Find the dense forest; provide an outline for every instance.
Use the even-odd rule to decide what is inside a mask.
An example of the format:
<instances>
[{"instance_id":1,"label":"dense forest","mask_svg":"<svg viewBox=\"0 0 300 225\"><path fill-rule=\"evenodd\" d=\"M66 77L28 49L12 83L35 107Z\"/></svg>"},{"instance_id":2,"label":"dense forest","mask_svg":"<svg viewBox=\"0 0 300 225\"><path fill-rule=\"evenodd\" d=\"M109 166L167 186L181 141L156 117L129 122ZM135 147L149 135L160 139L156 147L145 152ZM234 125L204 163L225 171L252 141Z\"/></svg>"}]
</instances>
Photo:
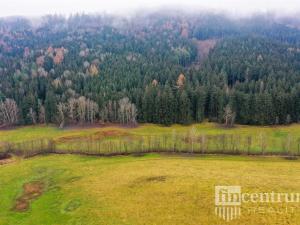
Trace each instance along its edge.
<instances>
[{"instance_id":1,"label":"dense forest","mask_svg":"<svg viewBox=\"0 0 300 225\"><path fill-rule=\"evenodd\" d=\"M156 12L128 17L101 15L73 15L67 18L60 16L46 16L40 19L10 18L0 19L0 126L45 123L55 123L62 127L68 124L103 123L109 122L127 124L145 122L169 125L175 123L186 124L208 120L230 125L234 123L267 125L286 124L300 121L300 23L297 19L262 15L236 19L220 14L199 13L197 14Z\"/></svg>"}]
</instances>

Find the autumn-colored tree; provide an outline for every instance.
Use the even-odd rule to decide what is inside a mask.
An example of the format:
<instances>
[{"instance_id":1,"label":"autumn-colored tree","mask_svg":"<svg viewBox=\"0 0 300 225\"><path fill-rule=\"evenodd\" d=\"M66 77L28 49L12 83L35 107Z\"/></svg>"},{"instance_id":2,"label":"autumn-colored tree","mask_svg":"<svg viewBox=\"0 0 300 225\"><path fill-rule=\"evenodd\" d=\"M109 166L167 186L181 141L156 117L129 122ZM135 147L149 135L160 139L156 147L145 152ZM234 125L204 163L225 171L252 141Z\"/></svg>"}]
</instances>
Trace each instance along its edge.
<instances>
[{"instance_id":1,"label":"autumn-colored tree","mask_svg":"<svg viewBox=\"0 0 300 225\"><path fill-rule=\"evenodd\" d=\"M94 64L92 64L89 68L89 74L93 76L95 76L99 74L99 72L97 66Z\"/></svg>"},{"instance_id":2,"label":"autumn-colored tree","mask_svg":"<svg viewBox=\"0 0 300 225\"><path fill-rule=\"evenodd\" d=\"M64 48L58 48L56 49L55 50L55 55L53 59L53 61L56 65L61 64L64 59Z\"/></svg>"},{"instance_id":3,"label":"autumn-colored tree","mask_svg":"<svg viewBox=\"0 0 300 225\"><path fill-rule=\"evenodd\" d=\"M178 77L177 81L177 85L180 89L181 88L184 86L185 82L186 79L184 74L182 72Z\"/></svg>"},{"instance_id":4,"label":"autumn-colored tree","mask_svg":"<svg viewBox=\"0 0 300 225\"><path fill-rule=\"evenodd\" d=\"M56 89L62 86L62 83L60 78L56 78L56 79L52 81L52 84Z\"/></svg>"},{"instance_id":5,"label":"autumn-colored tree","mask_svg":"<svg viewBox=\"0 0 300 225\"><path fill-rule=\"evenodd\" d=\"M158 84L158 82L155 78L152 82L152 86L157 86Z\"/></svg>"}]
</instances>

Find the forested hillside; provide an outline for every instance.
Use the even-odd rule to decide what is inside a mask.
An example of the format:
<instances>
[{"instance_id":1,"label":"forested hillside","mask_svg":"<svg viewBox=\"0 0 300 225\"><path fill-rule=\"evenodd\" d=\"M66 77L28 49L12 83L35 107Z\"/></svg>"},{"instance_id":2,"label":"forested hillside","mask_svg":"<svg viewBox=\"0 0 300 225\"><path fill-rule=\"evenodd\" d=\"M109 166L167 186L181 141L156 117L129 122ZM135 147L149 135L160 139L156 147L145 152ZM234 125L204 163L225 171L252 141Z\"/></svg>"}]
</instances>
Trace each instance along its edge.
<instances>
[{"instance_id":1,"label":"forested hillside","mask_svg":"<svg viewBox=\"0 0 300 225\"><path fill-rule=\"evenodd\" d=\"M104 15L74 15L67 18L59 16L48 16L38 19L31 20L23 18L6 18L0 20L0 125L13 125L45 123L55 123L62 127L68 124L79 124L101 122L113 122L127 124L133 124L137 122L147 122L169 125L175 123L187 124L208 119L229 125L233 123L266 125L291 123L300 121L300 24L296 19L268 16L258 16L242 19L235 19L222 15L201 13L193 14L156 12L150 14L133 16L129 18Z\"/></svg>"}]
</instances>

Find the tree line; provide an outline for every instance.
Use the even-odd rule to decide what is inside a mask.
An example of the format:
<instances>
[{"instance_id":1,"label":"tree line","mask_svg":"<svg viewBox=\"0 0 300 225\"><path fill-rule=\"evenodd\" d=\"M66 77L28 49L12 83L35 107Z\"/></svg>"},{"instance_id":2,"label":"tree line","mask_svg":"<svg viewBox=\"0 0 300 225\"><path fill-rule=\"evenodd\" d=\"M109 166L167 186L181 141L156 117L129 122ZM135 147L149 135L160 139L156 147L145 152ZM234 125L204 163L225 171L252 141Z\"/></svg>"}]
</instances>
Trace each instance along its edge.
<instances>
[{"instance_id":1,"label":"tree line","mask_svg":"<svg viewBox=\"0 0 300 225\"><path fill-rule=\"evenodd\" d=\"M300 31L290 26L285 22L266 18L256 17L245 20L235 21L223 15L200 14L196 15L183 15L154 13L149 15L138 15L132 19L110 16L73 15L69 19L59 16L46 16L39 25L31 24L30 20L20 18L16 20L0 20L0 125L51 123L55 123L62 127L68 124L104 122L113 122L133 125L137 122L148 122L169 125L175 123L186 124L208 120L231 126L235 123L264 125L287 124L300 121L300 45ZM201 40L211 40L217 43L206 55L204 47L198 48L197 43ZM199 56L206 57L199 60Z\"/></svg>"},{"instance_id":2,"label":"tree line","mask_svg":"<svg viewBox=\"0 0 300 225\"><path fill-rule=\"evenodd\" d=\"M41 139L26 141L15 143L1 143L0 148L0 155L14 154L20 156L29 157L41 154L55 153L60 154L75 154L102 155L106 156L115 155L138 154L153 152L181 153L198 154L220 154L253 155L278 155L294 157L300 156L300 139L289 134L286 137L275 140L268 140L268 137L263 133L256 135L242 135L226 134L212 135L200 134L196 132L195 128L191 128L191 130L184 135L178 134L174 131L169 135L132 135L128 137L119 137L115 139L100 139L94 136L85 136L82 140L71 139L67 140L63 143L57 142L51 139Z\"/></svg>"}]
</instances>

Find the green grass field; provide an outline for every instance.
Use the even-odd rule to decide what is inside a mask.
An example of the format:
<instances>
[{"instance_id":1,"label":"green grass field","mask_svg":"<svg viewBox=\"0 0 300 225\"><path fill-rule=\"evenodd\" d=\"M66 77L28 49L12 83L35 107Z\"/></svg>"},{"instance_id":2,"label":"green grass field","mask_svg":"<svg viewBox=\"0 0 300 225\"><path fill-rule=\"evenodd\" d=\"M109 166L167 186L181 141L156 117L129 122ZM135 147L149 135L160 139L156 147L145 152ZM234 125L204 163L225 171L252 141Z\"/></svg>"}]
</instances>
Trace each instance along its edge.
<instances>
[{"instance_id":1,"label":"green grass field","mask_svg":"<svg viewBox=\"0 0 300 225\"><path fill-rule=\"evenodd\" d=\"M154 150L172 150L176 142L177 154L154 154L107 157L69 155L46 155L25 159L16 157L6 160L7 164L0 160L0 225L99 225L109 225L162 224L166 225L187 224L223 224L226 223L215 215L214 190L215 185L240 185L245 192L300 192L300 161L295 158L264 157L238 156L197 156L189 154L179 154L185 150L202 153L201 149L206 146L206 153L212 153L216 149L228 149L230 154L235 149L239 149L241 154L245 153L247 142L251 136L251 153L260 153L263 147L267 153L288 153L293 155L299 153L300 125L270 127L240 126L230 129L225 129L214 123L203 123L189 126L176 125L169 127L147 124L132 128L114 126L99 128L77 128L59 129L53 126L32 126L0 131L0 149L9 146L26 152L47 144L35 140L51 139L57 151L77 153L123 153L142 152L146 145ZM242 214L240 218L230 222L230 224L297 224L300 219L300 203L286 204L249 204L242 205ZM205 142L201 138L205 135Z\"/></svg>"},{"instance_id":2,"label":"green grass field","mask_svg":"<svg viewBox=\"0 0 300 225\"><path fill-rule=\"evenodd\" d=\"M300 161L271 157L211 156L201 157L177 156L149 154L141 157L127 156L109 157L103 158L99 157L68 155L59 155L39 156L27 159L17 159L11 163L0 166L0 225L80 225L140 225L144 224L185 225L243 224L254 225L286 224L295 225L300 223L300 203L291 205L294 211L285 212L285 205L279 204L242 204L242 217L229 223L225 222L214 214L214 185L241 185L243 192L300 192ZM23 190L26 185L38 183L43 187L41 192L35 195L29 189L27 200ZM16 204L20 203L20 199L26 200L28 204L26 209L22 211L16 210ZM262 206L267 211L261 211ZM255 207L260 207L256 212ZM269 207L274 210L268 211Z\"/></svg>"},{"instance_id":3,"label":"green grass field","mask_svg":"<svg viewBox=\"0 0 300 225\"><path fill-rule=\"evenodd\" d=\"M57 149L66 151L72 149L79 149L83 152L90 148L94 151L100 151L94 146L102 145L102 152L108 151L106 146L113 144L118 151L125 151L119 142L122 142L122 146L128 146L129 150L136 151L141 148L141 141L146 145L152 136L152 140L160 138L160 148L165 149L174 149L174 140L178 141L177 146L180 150L191 150L191 139L186 137L191 136L191 132L196 137L192 148L199 152L201 148L206 148L206 153L214 152L216 150L231 153L236 149L246 153L250 142L250 151L254 154L258 154L264 151L271 154L281 153L300 154L300 125L296 124L288 126L265 127L259 126L244 126L238 125L234 128L230 129L226 129L215 123L203 123L186 126L175 125L170 127L166 127L150 124L141 125L135 128L125 128L114 126L99 128L87 128L59 129L53 126L34 126L22 127L11 130L4 130L0 131L0 147L5 143L17 143L45 138L49 139L53 139ZM162 148L163 137L169 138ZM205 142L202 147L201 137L206 136ZM88 146L92 139L96 144L93 146ZM226 143L223 143L224 139Z\"/></svg>"},{"instance_id":4,"label":"green grass field","mask_svg":"<svg viewBox=\"0 0 300 225\"><path fill-rule=\"evenodd\" d=\"M157 135L170 134L174 131L179 134L185 134L193 127L195 127L197 134L215 135L224 134L245 135L243 136L251 135L255 136L256 135L263 134L270 138L286 138L289 134L296 138L300 138L300 124L295 124L288 126L249 126L237 125L233 128L229 129L220 127L218 124L204 122L206 123L196 124L188 126L174 125L169 127L159 126L161 125L145 124L141 125L135 128L123 128L116 126L101 128L84 128L64 129L60 129L54 126L30 126L9 130L0 130L0 141L5 142L18 142L27 140L31 140L43 138L53 138L57 140L62 140L65 138L73 138L92 135L102 131L107 131L119 132L124 135Z\"/></svg>"}]
</instances>

